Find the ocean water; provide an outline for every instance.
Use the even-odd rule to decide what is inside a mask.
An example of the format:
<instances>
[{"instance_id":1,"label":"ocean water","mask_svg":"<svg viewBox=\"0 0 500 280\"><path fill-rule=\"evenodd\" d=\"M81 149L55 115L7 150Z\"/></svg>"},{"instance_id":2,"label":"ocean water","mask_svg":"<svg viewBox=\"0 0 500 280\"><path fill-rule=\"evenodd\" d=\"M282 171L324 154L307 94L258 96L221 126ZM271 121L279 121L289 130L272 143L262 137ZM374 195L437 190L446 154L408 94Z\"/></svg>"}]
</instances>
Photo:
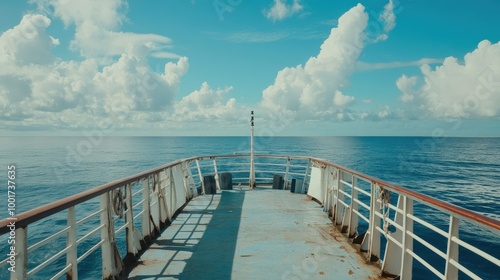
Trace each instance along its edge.
<instances>
[{"instance_id":1,"label":"ocean water","mask_svg":"<svg viewBox=\"0 0 500 280\"><path fill-rule=\"evenodd\" d=\"M275 154L304 155L318 157L431 196L499 219L500 215L500 138L397 137L257 137L256 150ZM7 166L14 163L16 167L16 213L22 212L122 177L128 176L178 159L201 155L217 155L248 151L249 137L101 137L90 135L79 137L0 137L0 175L0 179L5 185L7 178ZM500 249L500 240L487 232L480 232L484 238L471 240L498 258ZM471 262L485 271L484 277L493 279L500 274L500 267ZM430 274L424 269L417 266L414 279L427 279ZM474 225L467 225L467 230L460 236L466 238L478 232ZM100 269L96 273L88 272L82 279L99 279ZM1 255L6 255L6 242L0 238ZM0 211L0 218L7 218L7 207ZM7 276L5 266L0 273L0 280ZM2 197L7 198L6 189L4 185ZM89 263L89 269L94 265Z\"/></svg>"}]
</instances>

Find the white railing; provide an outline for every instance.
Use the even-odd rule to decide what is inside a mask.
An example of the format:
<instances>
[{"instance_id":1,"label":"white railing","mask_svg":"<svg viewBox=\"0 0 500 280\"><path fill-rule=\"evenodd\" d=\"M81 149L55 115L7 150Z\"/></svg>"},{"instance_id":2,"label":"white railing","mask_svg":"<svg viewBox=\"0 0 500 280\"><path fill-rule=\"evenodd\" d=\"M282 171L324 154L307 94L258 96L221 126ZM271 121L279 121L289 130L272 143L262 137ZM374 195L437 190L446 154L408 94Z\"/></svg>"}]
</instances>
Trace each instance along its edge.
<instances>
[{"instance_id":1,"label":"white railing","mask_svg":"<svg viewBox=\"0 0 500 280\"><path fill-rule=\"evenodd\" d=\"M497 243L495 248L487 252L460 238L460 232L468 230L468 234L473 234L475 239L488 238L479 231L483 230L500 241L500 221L386 182L322 160L313 159L313 168L309 192L324 205L324 210L330 212L333 221L346 236L352 238L362 252L367 252L367 258L373 262L380 262L382 275L391 276L398 276L402 279L412 279L414 259L438 279L456 279L463 275L476 279L481 279L482 268L467 267L471 260L475 263L489 263L500 272L500 262ZM460 259L458 252L467 254L466 258Z\"/></svg>"},{"instance_id":2,"label":"white railing","mask_svg":"<svg viewBox=\"0 0 500 280\"><path fill-rule=\"evenodd\" d=\"M205 193L203 177L211 174L218 179L220 173L230 172L233 176L233 184L249 185L250 167L249 155L195 157L176 161L163 166L112 182L15 216L16 220L15 239L15 272L10 275L11 279L27 279L43 273L46 278L57 279L65 276L69 279L78 279L80 265L85 261L93 267L101 266L102 279L110 279L125 275L138 255L173 218L192 197ZM335 225L351 239L370 261L381 266L381 273L388 275L401 275L401 279L411 279L415 259L440 279L456 279L461 272L473 278L480 277L458 257L464 248L496 266L500 266L499 258L460 239L459 234L466 221L499 235L500 222L458 207L316 158L287 156L255 155L255 166L256 182L270 184L276 174L283 176L286 189L291 178L301 179L304 183L303 191L321 203L330 214ZM442 265L436 265L414 248L421 246L443 259ZM432 210L448 220L445 227L425 215ZM8 226L10 220L1 220L0 233L4 237L12 234ZM439 241L424 239L422 233L430 231L443 238ZM7 258L0 262L0 266L9 266L11 259ZM46 257L40 259L41 252L47 252Z\"/></svg>"}]
</instances>

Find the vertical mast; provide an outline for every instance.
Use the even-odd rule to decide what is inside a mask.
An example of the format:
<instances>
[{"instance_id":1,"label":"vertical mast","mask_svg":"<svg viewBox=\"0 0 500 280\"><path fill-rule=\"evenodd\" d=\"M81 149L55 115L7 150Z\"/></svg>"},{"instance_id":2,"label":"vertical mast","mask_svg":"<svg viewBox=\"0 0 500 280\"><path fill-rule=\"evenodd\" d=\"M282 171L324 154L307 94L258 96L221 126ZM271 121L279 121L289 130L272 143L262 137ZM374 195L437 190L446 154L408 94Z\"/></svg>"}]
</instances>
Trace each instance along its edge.
<instances>
[{"instance_id":1,"label":"vertical mast","mask_svg":"<svg viewBox=\"0 0 500 280\"><path fill-rule=\"evenodd\" d=\"M254 113L252 110L251 113L250 126L251 134L250 153L250 173L249 180L250 180L249 184L251 189L254 189L255 187L255 178L254 159Z\"/></svg>"}]
</instances>

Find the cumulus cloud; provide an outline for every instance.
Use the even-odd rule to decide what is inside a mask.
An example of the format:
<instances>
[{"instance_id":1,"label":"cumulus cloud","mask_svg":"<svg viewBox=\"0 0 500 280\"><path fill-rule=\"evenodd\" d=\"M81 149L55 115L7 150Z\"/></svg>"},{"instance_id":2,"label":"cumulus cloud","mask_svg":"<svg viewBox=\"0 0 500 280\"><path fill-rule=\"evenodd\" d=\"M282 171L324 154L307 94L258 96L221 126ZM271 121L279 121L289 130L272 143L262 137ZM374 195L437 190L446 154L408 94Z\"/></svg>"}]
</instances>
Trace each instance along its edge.
<instances>
[{"instance_id":1,"label":"cumulus cloud","mask_svg":"<svg viewBox=\"0 0 500 280\"><path fill-rule=\"evenodd\" d=\"M378 28L376 28L376 35L375 33L372 39L373 42L383 41L387 39L388 39L388 33L394 29L396 25L396 16L394 11L395 7L393 0L389 0L389 2L385 5L383 10L381 14L379 16L379 23L382 25Z\"/></svg>"},{"instance_id":2,"label":"cumulus cloud","mask_svg":"<svg viewBox=\"0 0 500 280\"><path fill-rule=\"evenodd\" d=\"M125 1L121 0L111 0L107 1L93 0L86 1L72 0L46 0L38 2L40 10L53 10L54 15L62 20L67 27L75 26L75 35L70 45L73 50L79 51L82 56L95 58L95 57L118 56L125 52L138 55L147 54L154 52L160 52L164 49L169 47L171 39L167 37L154 34L139 34L119 31L119 28L126 19L121 10L126 9L127 5Z\"/></svg>"},{"instance_id":3,"label":"cumulus cloud","mask_svg":"<svg viewBox=\"0 0 500 280\"><path fill-rule=\"evenodd\" d=\"M422 65L421 70L421 76L408 77L404 75L396 81L396 85L402 93L400 97L402 101L415 107L418 111L440 118L492 117L500 115L500 42L495 44L484 39L474 51L465 55L463 63L454 57L447 57L442 64L433 70L429 65Z\"/></svg>"},{"instance_id":4,"label":"cumulus cloud","mask_svg":"<svg viewBox=\"0 0 500 280\"><path fill-rule=\"evenodd\" d=\"M321 46L319 54L315 57L311 57L303 66L287 67L278 72L274 84L264 90L261 105L264 109L279 110L288 115L299 115L305 118L317 118L337 114L345 107L354 102L354 97L344 95L341 90L348 85L348 78L355 69L355 63L364 47L364 32L369 18L362 5L358 4L339 18L338 27L332 29L330 35Z\"/></svg>"},{"instance_id":5,"label":"cumulus cloud","mask_svg":"<svg viewBox=\"0 0 500 280\"><path fill-rule=\"evenodd\" d=\"M180 57L177 62L167 62L162 73L154 72L148 65L147 54L139 52L124 52L118 58L105 65L96 58L87 58L81 61L64 61L52 55L52 49L58 45L58 40L47 34L47 29L52 22L46 16L27 14L18 25L0 35L0 61L2 65L0 72L0 120L4 121L3 126L11 123L17 125L57 127L86 127L96 125L108 125L118 120L154 120L162 112L169 109L174 102L181 78L185 75L189 67L188 58ZM149 116L144 112L148 111Z\"/></svg>"},{"instance_id":6,"label":"cumulus cloud","mask_svg":"<svg viewBox=\"0 0 500 280\"><path fill-rule=\"evenodd\" d=\"M0 37L0 61L2 65L7 65L15 63L20 65L39 64L47 64L53 62L55 58L51 52L53 47L58 46L60 41L46 34L46 29L51 23L50 19L41 15L25 15L17 26L4 32Z\"/></svg>"},{"instance_id":7,"label":"cumulus cloud","mask_svg":"<svg viewBox=\"0 0 500 280\"><path fill-rule=\"evenodd\" d=\"M384 10L381 14L380 16L380 20L384 23L383 29L385 33L389 33L392 29L393 30L396 25L396 17L394 11L394 4L392 0L388 0L390 1L384 6Z\"/></svg>"},{"instance_id":8,"label":"cumulus cloud","mask_svg":"<svg viewBox=\"0 0 500 280\"><path fill-rule=\"evenodd\" d=\"M177 120L189 120L189 121L209 119L233 119L240 115L236 105L236 100L232 98L227 99L226 96L234 89L231 87L212 89L207 82L204 82L199 89L182 98L177 104L173 118Z\"/></svg>"},{"instance_id":9,"label":"cumulus cloud","mask_svg":"<svg viewBox=\"0 0 500 280\"><path fill-rule=\"evenodd\" d=\"M269 19L274 20L272 21L282 20L291 16L299 12L304 8L301 4L300 6L300 0L293 0L293 3L289 4L288 5L286 0L274 0L274 5L268 10L264 12L265 16Z\"/></svg>"}]
</instances>

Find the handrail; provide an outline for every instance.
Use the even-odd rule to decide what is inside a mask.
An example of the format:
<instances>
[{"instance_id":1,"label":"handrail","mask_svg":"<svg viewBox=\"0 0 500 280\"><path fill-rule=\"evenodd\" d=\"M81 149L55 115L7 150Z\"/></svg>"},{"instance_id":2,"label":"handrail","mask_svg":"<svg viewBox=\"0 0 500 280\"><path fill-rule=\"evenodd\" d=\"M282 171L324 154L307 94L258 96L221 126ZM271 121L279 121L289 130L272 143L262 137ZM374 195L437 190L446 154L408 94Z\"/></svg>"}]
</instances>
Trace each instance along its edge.
<instances>
[{"instance_id":1,"label":"handrail","mask_svg":"<svg viewBox=\"0 0 500 280\"><path fill-rule=\"evenodd\" d=\"M16 215L11 219L16 219L16 227L25 227L29 224L93 198L126 184L135 182L142 178L184 162L188 162L196 160L219 158L245 158L249 155L209 155L180 159L152 169L130 176L110 182L94 188L56 201L51 203ZM432 205L453 214L459 215L464 217L471 221L486 225L500 231L500 221L458 206L452 204L411 190L362 173L327 161L323 159L305 156L270 155L260 154L255 154L255 158L267 158L303 160L307 160L339 169L383 186L389 189L409 196L427 204ZM4 219L0 221L0 235L11 231L7 226L12 220Z\"/></svg>"},{"instance_id":2,"label":"handrail","mask_svg":"<svg viewBox=\"0 0 500 280\"><path fill-rule=\"evenodd\" d=\"M383 186L391 190L408 196L414 198L418 201L431 205L446 211L449 213L456 214L464 217L471 221L486 225L500 231L500 220L495 219L450 203L416 192L406 188L362 173L321 159L311 158L309 159L313 161L322 164L327 165L352 174Z\"/></svg>"},{"instance_id":3,"label":"handrail","mask_svg":"<svg viewBox=\"0 0 500 280\"><path fill-rule=\"evenodd\" d=\"M267 183L274 180L266 174L284 175L285 189L292 176L303 182L302 194L307 188L309 195L322 204L324 211L328 211L333 223L349 238L363 239L360 246L367 252L371 262L382 260L382 273L411 278L412 257L440 278L457 275L457 269L469 275L476 275L458 262L458 246L466 248L499 266L500 260L458 238L459 220L465 220L493 230L500 230L500 221L475 212L406 188L315 157L259 154L254 159L265 159L257 166L268 166L258 171L257 181ZM210 155L181 159L126 177L96 187L5 219L0 221L0 235L13 231L12 226L8 227L11 221L15 219L16 233L21 245L16 248L21 264L27 268L27 256L33 248L47 244L55 235L59 236L60 232L27 248L28 225L68 209L67 226L62 232L67 232L66 247L57 256L66 255L67 263L56 275L78 275L77 264L97 248L102 248L103 278L115 276L123 272L119 258L111 256L115 250L118 233L126 240L127 254L123 260L134 260L141 249L143 242L149 242L173 217L177 211L199 191L205 194L204 175L215 176L216 188L220 188L218 177L223 172L217 161L223 162L228 159L249 159L249 155ZM450 216L449 231L444 231L413 215L414 200ZM412 231L414 221L443 236L448 240L448 251L444 253ZM433 267L413 249L413 239L447 260L445 273ZM75 217L75 206L100 196L100 208L78 222ZM99 215L100 219L99 226L77 239L77 225ZM87 251L79 256L76 249L81 240L101 231L101 238ZM25 277L36 273L54 261L52 257L24 274L11 275L12 279ZM366 225L358 223L358 217L368 224L368 231L360 234L357 229ZM383 260L380 253L382 235L387 243ZM398 195L397 205L390 204L390 192ZM388 233L389 224L397 231ZM398 261L394 261L398 254L405 255ZM241 170L228 170L233 173L248 172ZM200 165L200 161L209 161L207 165ZM370 215L366 215L358 207L362 207ZM138 221L140 232L133 221ZM125 211L116 210L124 207L129 209ZM123 188L126 193L123 198L121 193ZM277 160L287 161L280 165ZM289 164L292 160L300 164ZM238 163L249 167L249 163ZM390 209L393 219L388 215ZM7 263L3 260L0 267ZM118 196L118 207L115 200ZM141 189L133 191L137 187Z\"/></svg>"}]
</instances>

